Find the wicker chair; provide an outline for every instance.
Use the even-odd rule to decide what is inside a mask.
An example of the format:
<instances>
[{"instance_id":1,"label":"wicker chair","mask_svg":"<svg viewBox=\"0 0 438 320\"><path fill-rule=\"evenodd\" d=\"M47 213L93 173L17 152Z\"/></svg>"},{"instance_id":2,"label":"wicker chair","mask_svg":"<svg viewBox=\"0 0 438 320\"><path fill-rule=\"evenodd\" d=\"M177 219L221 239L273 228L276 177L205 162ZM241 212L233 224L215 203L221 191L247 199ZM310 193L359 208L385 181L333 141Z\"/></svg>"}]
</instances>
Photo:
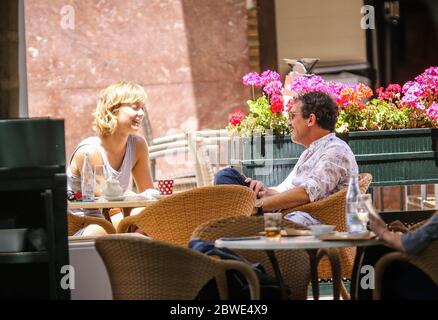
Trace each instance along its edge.
<instances>
[{"instance_id":1,"label":"wicker chair","mask_svg":"<svg viewBox=\"0 0 438 320\"><path fill-rule=\"evenodd\" d=\"M338 192L322 200L285 210L282 212L284 215L290 212L297 211L301 211L309 213L310 215L324 224L335 225L337 231L347 231L345 216L346 195L347 189L345 188ZM344 248L339 250L341 255L342 277L351 278L352 268L355 255L355 248ZM327 258L323 258L319 265L318 272L320 278L327 279L332 277L331 267ZM362 193L366 192L372 180L372 175L367 173L363 173L359 175L359 185ZM333 250L327 252L327 254L333 254Z\"/></svg>"},{"instance_id":2,"label":"wicker chair","mask_svg":"<svg viewBox=\"0 0 438 320\"><path fill-rule=\"evenodd\" d=\"M211 220L199 226L192 234L192 239L200 239L206 241L213 242L217 239L223 237L250 236L258 235L260 231L264 231L264 224L263 217L257 216L239 216L235 217L229 217ZM304 250L276 250L275 254L285 282L291 290L290 298L295 299L307 299L307 289L310 279L310 267L308 255ZM269 275L275 278L275 274L271 264L265 252L257 250L236 250L249 261L254 262L259 262L262 264Z\"/></svg>"},{"instance_id":3,"label":"wicker chair","mask_svg":"<svg viewBox=\"0 0 438 320\"><path fill-rule=\"evenodd\" d=\"M113 298L117 300L127 299L134 300L152 299L181 300L194 299L205 284L215 277L220 277L228 270L237 270L245 276L249 284L251 300L259 300L259 285L257 276L250 266L238 261L222 260L212 258L195 251L185 248L139 236L122 235L100 236L95 242L96 248L103 260L108 272L113 292ZM226 299L228 294L225 282L219 282L218 290L222 299Z\"/></svg>"},{"instance_id":4,"label":"wicker chair","mask_svg":"<svg viewBox=\"0 0 438 320\"><path fill-rule=\"evenodd\" d=\"M87 216L81 216L75 215L69 211L67 211L68 229L68 236L72 236L78 231L90 225L98 225L104 229L108 234L112 234L116 233L116 230L112 224L107 220L103 218Z\"/></svg>"},{"instance_id":5,"label":"wicker chair","mask_svg":"<svg viewBox=\"0 0 438 320\"><path fill-rule=\"evenodd\" d=\"M150 205L137 215L124 218L119 224L117 231L120 233L126 233L131 225L135 225L142 231L152 238L168 242L186 247L192 233L197 226L212 219L221 217L241 215L251 215L254 208L255 196L253 192L248 188L242 186L228 185L222 185L220 186L202 187L179 193L158 201Z\"/></svg>"},{"instance_id":6,"label":"wicker chair","mask_svg":"<svg viewBox=\"0 0 438 320\"><path fill-rule=\"evenodd\" d=\"M375 267L375 289L373 293L373 298L379 301L382 297L382 282L385 270L391 263L398 261L402 261L410 263L422 271L430 277L434 283L438 286L438 254L437 256L438 248L438 240L434 240L425 250L416 255L410 255L399 252L392 252L387 254L380 258Z\"/></svg>"}]
</instances>

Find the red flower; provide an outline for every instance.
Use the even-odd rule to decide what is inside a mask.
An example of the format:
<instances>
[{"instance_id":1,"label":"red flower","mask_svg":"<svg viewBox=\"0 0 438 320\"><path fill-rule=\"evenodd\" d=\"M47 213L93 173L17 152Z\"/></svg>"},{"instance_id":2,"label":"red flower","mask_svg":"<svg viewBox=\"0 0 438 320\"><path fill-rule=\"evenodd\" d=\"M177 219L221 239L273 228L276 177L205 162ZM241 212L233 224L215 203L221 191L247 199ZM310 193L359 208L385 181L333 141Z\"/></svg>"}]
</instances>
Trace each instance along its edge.
<instances>
[{"instance_id":1,"label":"red flower","mask_svg":"<svg viewBox=\"0 0 438 320\"><path fill-rule=\"evenodd\" d=\"M245 117L245 115L240 110L236 110L232 115L229 120L229 123L234 126L238 126L242 121Z\"/></svg>"},{"instance_id":2,"label":"red flower","mask_svg":"<svg viewBox=\"0 0 438 320\"><path fill-rule=\"evenodd\" d=\"M270 111L273 113L281 113L284 109L284 103L282 97L278 95L273 95L271 99Z\"/></svg>"},{"instance_id":3,"label":"red flower","mask_svg":"<svg viewBox=\"0 0 438 320\"><path fill-rule=\"evenodd\" d=\"M376 90L376 92L378 95L378 99L391 101L396 98L401 96L402 89L400 85L396 84L389 84L385 90L384 87L381 87Z\"/></svg>"},{"instance_id":4,"label":"red flower","mask_svg":"<svg viewBox=\"0 0 438 320\"><path fill-rule=\"evenodd\" d=\"M83 197L82 196L81 192L78 192L74 193L74 198L78 200L79 200Z\"/></svg>"}]
</instances>

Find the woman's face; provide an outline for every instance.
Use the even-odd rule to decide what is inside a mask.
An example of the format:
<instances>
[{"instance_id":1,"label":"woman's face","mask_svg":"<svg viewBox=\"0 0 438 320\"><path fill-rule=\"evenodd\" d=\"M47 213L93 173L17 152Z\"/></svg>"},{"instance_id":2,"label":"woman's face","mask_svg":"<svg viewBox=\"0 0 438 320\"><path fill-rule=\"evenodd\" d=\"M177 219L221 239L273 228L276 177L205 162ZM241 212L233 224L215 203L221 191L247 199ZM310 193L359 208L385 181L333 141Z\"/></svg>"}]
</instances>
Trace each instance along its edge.
<instances>
[{"instance_id":1,"label":"woman's face","mask_svg":"<svg viewBox=\"0 0 438 320\"><path fill-rule=\"evenodd\" d=\"M123 132L129 133L133 133L137 131L141 128L143 119L145 115L145 108L144 104L140 103L134 104L124 104L118 109L117 122L117 130Z\"/></svg>"}]
</instances>

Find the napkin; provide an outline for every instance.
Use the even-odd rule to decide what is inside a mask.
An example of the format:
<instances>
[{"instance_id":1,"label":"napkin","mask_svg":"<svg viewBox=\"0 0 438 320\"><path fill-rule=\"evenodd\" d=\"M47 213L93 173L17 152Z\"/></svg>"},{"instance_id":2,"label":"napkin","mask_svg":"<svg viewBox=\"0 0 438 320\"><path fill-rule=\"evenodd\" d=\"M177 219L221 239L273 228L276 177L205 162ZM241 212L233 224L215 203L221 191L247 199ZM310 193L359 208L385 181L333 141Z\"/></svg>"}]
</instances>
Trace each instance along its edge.
<instances>
[{"instance_id":1,"label":"napkin","mask_svg":"<svg viewBox=\"0 0 438 320\"><path fill-rule=\"evenodd\" d=\"M152 189L148 189L141 193L139 194L148 200L153 200L157 199L157 198L160 194L158 190L156 189L150 188Z\"/></svg>"},{"instance_id":2,"label":"napkin","mask_svg":"<svg viewBox=\"0 0 438 320\"><path fill-rule=\"evenodd\" d=\"M312 217L308 213L300 211L295 211L290 213L289 213L284 216L284 219L299 224L307 226L321 224L320 222Z\"/></svg>"}]
</instances>

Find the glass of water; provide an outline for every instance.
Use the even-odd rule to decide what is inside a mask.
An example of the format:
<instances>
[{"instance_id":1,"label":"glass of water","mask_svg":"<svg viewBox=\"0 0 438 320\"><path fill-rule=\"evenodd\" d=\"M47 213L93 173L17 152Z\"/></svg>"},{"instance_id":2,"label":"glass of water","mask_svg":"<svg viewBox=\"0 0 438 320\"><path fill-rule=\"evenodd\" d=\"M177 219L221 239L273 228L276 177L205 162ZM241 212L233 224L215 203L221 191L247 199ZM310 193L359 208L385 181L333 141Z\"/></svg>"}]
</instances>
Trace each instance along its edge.
<instances>
[{"instance_id":1,"label":"glass of water","mask_svg":"<svg viewBox=\"0 0 438 320\"><path fill-rule=\"evenodd\" d=\"M366 231L367 229L366 227L369 220L368 215L371 214L376 214L375 211L372 201L371 194L359 194L357 200L357 215L359 219L363 224L363 231Z\"/></svg>"}]
</instances>

